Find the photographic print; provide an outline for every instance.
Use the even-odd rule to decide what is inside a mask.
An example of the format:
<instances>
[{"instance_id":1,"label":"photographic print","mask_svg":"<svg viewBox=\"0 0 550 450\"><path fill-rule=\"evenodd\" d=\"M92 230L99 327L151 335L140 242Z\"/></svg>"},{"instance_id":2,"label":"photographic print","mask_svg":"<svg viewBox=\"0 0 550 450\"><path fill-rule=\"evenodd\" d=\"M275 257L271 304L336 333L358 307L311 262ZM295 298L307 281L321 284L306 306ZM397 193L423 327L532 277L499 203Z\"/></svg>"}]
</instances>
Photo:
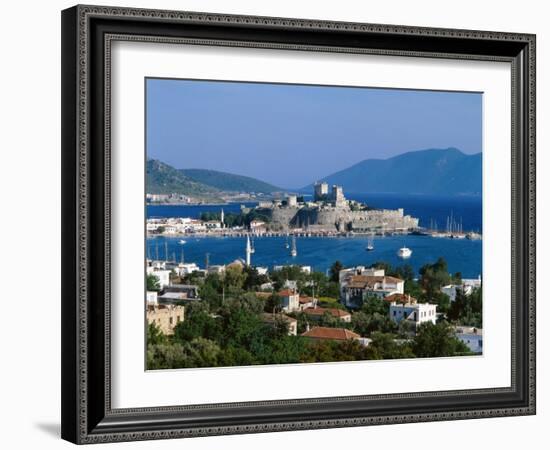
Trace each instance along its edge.
<instances>
[{"instance_id":1,"label":"photographic print","mask_svg":"<svg viewBox=\"0 0 550 450\"><path fill-rule=\"evenodd\" d=\"M482 93L228 81L146 78L146 160L145 325L147 329L146 366L148 370L423 358L474 357L483 354L482 277Z\"/></svg>"}]
</instances>

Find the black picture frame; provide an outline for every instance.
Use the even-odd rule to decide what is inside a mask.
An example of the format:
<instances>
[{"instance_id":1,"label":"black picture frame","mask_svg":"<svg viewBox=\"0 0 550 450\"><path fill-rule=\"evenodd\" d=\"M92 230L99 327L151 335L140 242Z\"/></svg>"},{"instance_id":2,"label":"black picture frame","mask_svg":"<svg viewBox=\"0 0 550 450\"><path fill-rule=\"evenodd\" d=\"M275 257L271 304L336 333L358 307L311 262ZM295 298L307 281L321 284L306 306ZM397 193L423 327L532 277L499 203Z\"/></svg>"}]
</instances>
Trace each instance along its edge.
<instances>
[{"instance_id":1,"label":"black picture frame","mask_svg":"<svg viewBox=\"0 0 550 450\"><path fill-rule=\"evenodd\" d=\"M445 29L263 17L242 16L78 5L62 12L62 438L78 444L90 443L353 426L535 414L535 36L530 34ZM116 39L164 42L192 41L198 44L303 50L497 61L509 61L512 67L512 262L512 384L504 388L307 399L295 399L247 403L143 408L118 410L111 408L110 393L110 160L109 122L110 78L110 43Z\"/></svg>"}]
</instances>

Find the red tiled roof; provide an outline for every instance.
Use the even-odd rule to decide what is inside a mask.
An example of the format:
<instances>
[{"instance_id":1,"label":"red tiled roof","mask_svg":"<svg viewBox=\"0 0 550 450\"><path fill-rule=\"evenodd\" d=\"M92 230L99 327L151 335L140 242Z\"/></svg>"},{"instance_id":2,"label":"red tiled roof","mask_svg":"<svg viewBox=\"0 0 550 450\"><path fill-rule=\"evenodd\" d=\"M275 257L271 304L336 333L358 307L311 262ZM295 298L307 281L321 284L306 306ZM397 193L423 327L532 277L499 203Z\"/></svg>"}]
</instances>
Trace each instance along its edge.
<instances>
[{"instance_id":1,"label":"red tiled roof","mask_svg":"<svg viewBox=\"0 0 550 450\"><path fill-rule=\"evenodd\" d=\"M417 299L407 294L401 294L397 293L385 297L385 301L391 302L406 303L416 303Z\"/></svg>"},{"instance_id":2,"label":"red tiled roof","mask_svg":"<svg viewBox=\"0 0 550 450\"><path fill-rule=\"evenodd\" d=\"M315 308L308 308L304 310L304 313L309 315L313 315L322 316L326 312L330 314L335 317L340 318L347 316L350 316L350 313L344 310L343 310L336 308L326 308L319 307Z\"/></svg>"},{"instance_id":3,"label":"red tiled roof","mask_svg":"<svg viewBox=\"0 0 550 450\"><path fill-rule=\"evenodd\" d=\"M315 298L307 296L300 296L299 301L301 303L309 303L314 301L315 299Z\"/></svg>"},{"instance_id":4,"label":"red tiled roof","mask_svg":"<svg viewBox=\"0 0 550 450\"><path fill-rule=\"evenodd\" d=\"M278 295L284 297L288 297L296 294L297 293L289 289L287 289L278 292Z\"/></svg>"},{"instance_id":5,"label":"red tiled roof","mask_svg":"<svg viewBox=\"0 0 550 450\"><path fill-rule=\"evenodd\" d=\"M319 327L313 327L312 329L302 334L302 336L312 338L319 339L342 340L348 340L360 338L360 335L351 331L347 329L341 328Z\"/></svg>"},{"instance_id":6,"label":"red tiled roof","mask_svg":"<svg viewBox=\"0 0 550 450\"><path fill-rule=\"evenodd\" d=\"M364 288L368 287L372 288L378 283L396 283L404 281L396 277L386 276L379 276L359 275L355 275L349 278L348 287L351 288Z\"/></svg>"}]
</instances>

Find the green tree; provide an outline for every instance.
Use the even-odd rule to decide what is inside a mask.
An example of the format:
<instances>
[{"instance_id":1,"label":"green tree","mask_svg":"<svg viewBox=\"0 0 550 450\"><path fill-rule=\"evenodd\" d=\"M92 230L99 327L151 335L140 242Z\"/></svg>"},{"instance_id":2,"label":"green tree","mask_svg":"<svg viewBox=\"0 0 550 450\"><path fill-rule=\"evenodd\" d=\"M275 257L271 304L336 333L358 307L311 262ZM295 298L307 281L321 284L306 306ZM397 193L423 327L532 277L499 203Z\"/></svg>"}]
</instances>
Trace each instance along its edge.
<instances>
[{"instance_id":1,"label":"green tree","mask_svg":"<svg viewBox=\"0 0 550 450\"><path fill-rule=\"evenodd\" d=\"M169 369L189 367L191 363L186 353L183 345L179 343L175 343L173 344L165 344L149 345L147 348L147 367L149 370L160 369Z\"/></svg>"},{"instance_id":2,"label":"green tree","mask_svg":"<svg viewBox=\"0 0 550 450\"><path fill-rule=\"evenodd\" d=\"M147 345L152 345L167 344L167 338L157 325L152 321L147 328Z\"/></svg>"},{"instance_id":3,"label":"green tree","mask_svg":"<svg viewBox=\"0 0 550 450\"><path fill-rule=\"evenodd\" d=\"M152 274L148 274L146 279L147 289L149 291L160 291L160 284L159 279L156 275Z\"/></svg>"},{"instance_id":4,"label":"green tree","mask_svg":"<svg viewBox=\"0 0 550 450\"><path fill-rule=\"evenodd\" d=\"M244 289L248 291L253 290L259 290L260 286L261 285L269 281L268 277L265 275L260 275L256 268L250 267L248 266L244 268L244 273L246 276L243 286Z\"/></svg>"},{"instance_id":5,"label":"green tree","mask_svg":"<svg viewBox=\"0 0 550 450\"><path fill-rule=\"evenodd\" d=\"M211 340L200 337L193 339L193 340L185 346L185 351L190 361L188 364L191 364L195 367L212 367L218 365L218 361L221 355L221 350L217 343Z\"/></svg>"},{"instance_id":6,"label":"green tree","mask_svg":"<svg viewBox=\"0 0 550 450\"><path fill-rule=\"evenodd\" d=\"M372 341L369 346L373 348L383 359L413 358L415 355L409 343L396 342L394 334L386 333L376 332L371 335Z\"/></svg>"},{"instance_id":7,"label":"green tree","mask_svg":"<svg viewBox=\"0 0 550 450\"><path fill-rule=\"evenodd\" d=\"M231 264L226 267L225 273L223 277L223 283L226 288L234 288L238 290L242 290L244 285L247 275L244 271L243 267L239 264Z\"/></svg>"},{"instance_id":8,"label":"green tree","mask_svg":"<svg viewBox=\"0 0 550 450\"><path fill-rule=\"evenodd\" d=\"M434 325L430 322L421 324L418 328L413 344L413 350L417 357L444 357L462 355L470 353L468 347L455 336L453 328L446 322L441 322Z\"/></svg>"},{"instance_id":9,"label":"green tree","mask_svg":"<svg viewBox=\"0 0 550 450\"><path fill-rule=\"evenodd\" d=\"M339 282L339 275L340 271L344 269L344 267L342 263L338 260L334 262L330 268L330 281L335 282Z\"/></svg>"},{"instance_id":10,"label":"green tree","mask_svg":"<svg viewBox=\"0 0 550 450\"><path fill-rule=\"evenodd\" d=\"M264 306L264 311L268 313L271 313L280 312L282 308L282 299L278 294L274 293L265 301Z\"/></svg>"},{"instance_id":11,"label":"green tree","mask_svg":"<svg viewBox=\"0 0 550 450\"><path fill-rule=\"evenodd\" d=\"M174 339L179 342L184 343L200 337L216 341L220 339L222 331L220 321L205 311L196 311L198 312L189 313L184 321L177 324L174 330Z\"/></svg>"}]
</instances>

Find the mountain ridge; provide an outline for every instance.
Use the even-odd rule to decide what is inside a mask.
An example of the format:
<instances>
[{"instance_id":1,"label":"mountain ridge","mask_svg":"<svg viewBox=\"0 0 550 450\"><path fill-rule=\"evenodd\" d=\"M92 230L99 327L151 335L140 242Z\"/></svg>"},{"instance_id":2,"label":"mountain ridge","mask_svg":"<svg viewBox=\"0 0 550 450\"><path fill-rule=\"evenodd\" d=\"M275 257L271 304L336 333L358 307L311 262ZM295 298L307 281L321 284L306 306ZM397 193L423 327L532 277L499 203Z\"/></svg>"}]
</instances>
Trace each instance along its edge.
<instances>
[{"instance_id":1,"label":"mountain ridge","mask_svg":"<svg viewBox=\"0 0 550 450\"><path fill-rule=\"evenodd\" d=\"M406 152L387 159L365 159L347 168L326 176L318 180L343 186L344 192L353 193L437 194L448 195L481 195L482 187L482 153L469 155L453 147L444 149L436 148ZM303 192L312 190L314 184L310 184L299 190Z\"/></svg>"},{"instance_id":2,"label":"mountain ridge","mask_svg":"<svg viewBox=\"0 0 550 450\"><path fill-rule=\"evenodd\" d=\"M255 178L224 172L206 169L177 169L170 165L155 159L148 159L146 165L146 189L148 194L169 194L174 193L186 195L202 199L219 199L221 194L225 192L253 192L265 194L284 191L285 190Z\"/></svg>"},{"instance_id":3,"label":"mountain ridge","mask_svg":"<svg viewBox=\"0 0 550 450\"><path fill-rule=\"evenodd\" d=\"M267 194L284 191L283 189L253 177L238 175L232 173L206 169L200 169L192 168L190 169L180 169L178 171L190 179L203 184L214 187L222 191L243 192L253 192Z\"/></svg>"}]
</instances>

